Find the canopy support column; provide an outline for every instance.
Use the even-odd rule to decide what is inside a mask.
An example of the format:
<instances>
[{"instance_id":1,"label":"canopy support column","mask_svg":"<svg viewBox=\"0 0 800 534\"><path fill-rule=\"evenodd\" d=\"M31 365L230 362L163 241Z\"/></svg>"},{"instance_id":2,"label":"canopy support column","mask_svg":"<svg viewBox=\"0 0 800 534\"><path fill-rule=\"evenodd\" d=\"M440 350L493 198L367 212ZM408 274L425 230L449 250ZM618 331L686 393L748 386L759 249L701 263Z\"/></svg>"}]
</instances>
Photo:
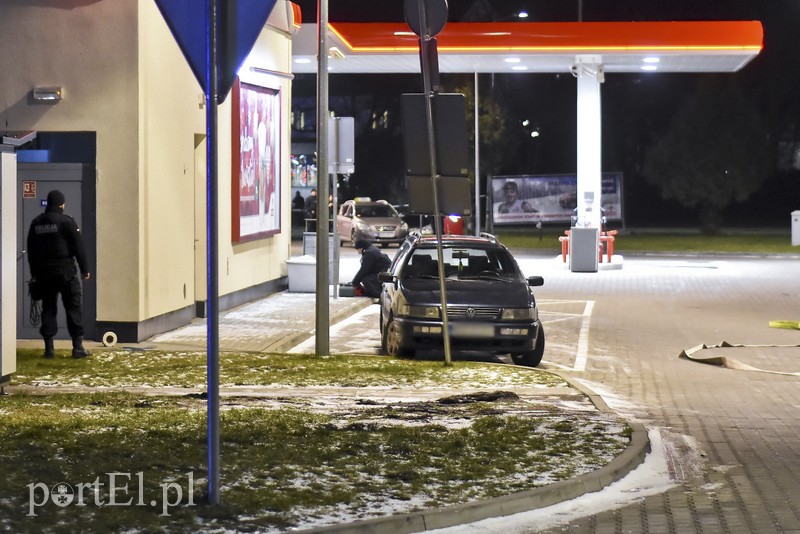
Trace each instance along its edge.
<instances>
[{"instance_id":1,"label":"canopy support column","mask_svg":"<svg viewBox=\"0 0 800 534\"><path fill-rule=\"evenodd\" d=\"M570 270L574 272L596 272L598 268L599 240L602 219L601 206L602 181L601 176L601 110L600 85L603 81L603 71L602 58L598 56L576 56L576 63L572 68L573 73L577 78L577 207L569 239Z\"/></svg>"},{"instance_id":2,"label":"canopy support column","mask_svg":"<svg viewBox=\"0 0 800 534\"><path fill-rule=\"evenodd\" d=\"M600 85L604 80L603 68L600 56L578 56L573 71L577 79L577 219L574 226L600 229L601 223L601 106Z\"/></svg>"}]
</instances>

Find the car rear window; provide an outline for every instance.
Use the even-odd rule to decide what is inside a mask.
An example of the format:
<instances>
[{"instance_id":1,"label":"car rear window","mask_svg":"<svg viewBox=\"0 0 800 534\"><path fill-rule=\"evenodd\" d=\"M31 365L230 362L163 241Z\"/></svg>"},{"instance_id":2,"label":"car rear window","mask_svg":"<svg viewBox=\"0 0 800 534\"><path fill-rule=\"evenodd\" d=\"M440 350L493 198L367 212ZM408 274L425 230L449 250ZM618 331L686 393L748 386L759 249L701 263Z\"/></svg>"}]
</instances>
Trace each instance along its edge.
<instances>
[{"instance_id":1,"label":"car rear window","mask_svg":"<svg viewBox=\"0 0 800 534\"><path fill-rule=\"evenodd\" d=\"M483 275L496 275L508 279L517 279L520 275L513 259L505 249L489 249L466 247L444 247L442 251L446 276L456 275L460 278L476 277ZM437 250L433 248L418 248L410 255L401 275L406 278L438 276Z\"/></svg>"}]
</instances>

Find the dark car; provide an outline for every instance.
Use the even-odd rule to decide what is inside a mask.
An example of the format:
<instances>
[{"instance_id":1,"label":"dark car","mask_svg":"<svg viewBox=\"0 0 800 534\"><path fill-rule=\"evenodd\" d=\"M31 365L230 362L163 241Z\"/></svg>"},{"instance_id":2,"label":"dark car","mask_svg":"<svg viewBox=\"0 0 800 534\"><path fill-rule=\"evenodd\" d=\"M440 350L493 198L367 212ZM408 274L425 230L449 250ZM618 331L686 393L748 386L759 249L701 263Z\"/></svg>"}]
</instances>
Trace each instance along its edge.
<instances>
[{"instance_id":1,"label":"dark car","mask_svg":"<svg viewBox=\"0 0 800 534\"><path fill-rule=\"evenodd\" d=\"M492 236L484 234L480 237L457 235L442 236L442 247L451 349L455 352L474 351L496 354L511 354L515 363L535 367L540 363L544 352L545 338L531 286L543 286L542 276L525 278L509 250ZM383 287L380 299L380 326L383 351L389 355L412 356L416 350L439 349L443 347L442 322L436 236L409 236L400 247L388 272L379 274Z\"/></svg>"}]
</instances>

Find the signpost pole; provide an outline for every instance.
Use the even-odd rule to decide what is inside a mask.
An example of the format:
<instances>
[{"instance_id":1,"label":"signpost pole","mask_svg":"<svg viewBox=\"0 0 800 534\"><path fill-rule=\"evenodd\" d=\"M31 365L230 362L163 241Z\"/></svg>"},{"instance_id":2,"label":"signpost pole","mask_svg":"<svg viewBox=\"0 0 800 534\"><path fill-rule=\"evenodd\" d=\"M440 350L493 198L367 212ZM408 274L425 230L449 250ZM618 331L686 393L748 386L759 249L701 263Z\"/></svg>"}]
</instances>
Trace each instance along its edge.
<instances>
[{"instance_id":1,"label":"signpost pole","mask_svg":"<svg viewBox=\"0 0 800 534\"><path fill-rule=\"evenodd\" d=\"M154 0L205 94L207 159L206 177L207 271L207 366L208 504L218 504L220 495L219 438L219 347L218 176L218 107L230 90L242 63L251 50L277 0L260 0L256 3L233 0L204 0L205 12L197 16L198 0Z\"/></svg>"},{"instance_id":2,"label":"signpost pole","mask_svg":"<svg viewBox=\"0 0 800 534\"><path fill-rule=\"evenodd\" d=\"M218 38L217 17L218 0L207 0L208 14L207 41L207 63L206 76L207 80L206 107L207 137L207 334L207 412L208 440L208 502L213 505L218 504L220 496L219 435L219 322L218 299L218 229L217 210L218 198L217 175L218 168L217 129L218 117L217 112L219 87L218 80Z\"/></svg>"},{"instance_id":3,"label":"signpost pole","mask_svg":"<svg viewBox=\"0 0 800 534\"><path fill-rule=\"evenodd\" d=\"M426 4L425 0L419 0L418 5L421 34L420 39L421 63L426 107L425 105L431 179L434 205L434 223L437 240L437 256L439 268L440 302L441 309L444 353L446 366L452 365L452 361L446 291L445 272L442 247L442 225L438 191L439 174L436 156L432 106L432 101L434 94L432 79L434 75L438 76L431 61L436 59L435 42L431 36L431 29L427 21Z\"/></svg>"},{"instance_id":4,"label":"signpost pole","mask_svg":"<svg viewBox=\"0 0 800 534\"><path fill-rule=\"evenodd\" d=\"M474 212L475 216L475 235L479 236L481 232L481 213L480 190L480 146L479 115L479 76L477 70L474 74L474 148L475 170L475 181L474 185L475 195L475 208Z\"/></svg>"},{"instance_id":5,"label":"signpost pole","mask_svg":"<svg viewBox=\"0 0 800 534\"><path fill-rule=\"evenodd\" d=\"M328 0L318 0L318 66L317 70L318 82L317 105L317 174L318 178L317 191L317 227L316 232L317 246L316 269L316 328L315 351L317 355L328 355L330 350L329 325L329 238L329 219L327 205L329 195L328 150L328 119L329 115L328 80L328 53L327 38L328 16Z\"/></svg>"}]
</instances>

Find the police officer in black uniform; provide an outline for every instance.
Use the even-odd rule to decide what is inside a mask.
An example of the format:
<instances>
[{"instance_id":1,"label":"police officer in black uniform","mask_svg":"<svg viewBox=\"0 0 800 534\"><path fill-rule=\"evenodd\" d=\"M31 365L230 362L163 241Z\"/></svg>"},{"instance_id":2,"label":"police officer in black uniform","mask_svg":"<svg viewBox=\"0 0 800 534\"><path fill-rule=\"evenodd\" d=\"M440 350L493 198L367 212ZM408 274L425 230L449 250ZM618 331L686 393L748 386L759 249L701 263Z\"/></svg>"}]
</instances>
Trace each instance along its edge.
<instances>
[{"instance_id":1,"label":"police officer in black uniform","mask_svg":"<svg viewBox=\"0 0 800 534\"><path fill-rule=\"evenodd\" d=\"M90 354L83 348L82 297L81 281L78 275L78 267L84 280L89 280L90 273L84 243L76 222L72 217L64 214L65 196L61 191L53 190L48 193L46 210L32 221L27 238L27 247L28 259L32 277L38 285L42 298L42 317L40 331L45 343L44 358L54 358L54 346L53 339L58 331L57 318L57 297L61 295L66 314L68 330L72 339L72 358L83 358Z\"/></svg>"}]
</instances>

